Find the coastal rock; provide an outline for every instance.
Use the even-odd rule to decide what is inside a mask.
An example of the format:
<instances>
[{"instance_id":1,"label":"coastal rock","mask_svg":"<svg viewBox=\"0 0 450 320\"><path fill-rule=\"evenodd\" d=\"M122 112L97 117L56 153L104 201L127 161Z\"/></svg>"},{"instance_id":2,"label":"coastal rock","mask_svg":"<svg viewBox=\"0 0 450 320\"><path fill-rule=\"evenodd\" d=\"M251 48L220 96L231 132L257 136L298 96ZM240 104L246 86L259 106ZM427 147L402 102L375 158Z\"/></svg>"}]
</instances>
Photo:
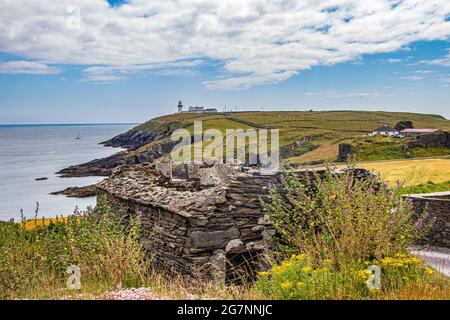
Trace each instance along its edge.
<instances>
[{"instance_id":1,"label":"coastal rock","mask_svg":"<svg viewBox=\"0 0 450 320\"><path fill-rule=\"evenodd\" d=\"M99 192L99 191L95 185L89 185L91 186L77 187L70 187L60 191L53 192L50 194L55 195L64 195L68 197L72 197L81 198L97 196Z\"/></svg>"},{"instance_id":2,"label":"coastal rock","mask_svg":"<svg viewBox=\"0 0 450 320\"><path fill-rule=\"evenodd\" d=\"M115 168L124 165L131 165L136 164L149 163L171 152L172 148L176 144L168 139L159 143L143 147L137 150L129 151L122 151L108 157L91 161L83 164L72 166L55 173L60 175L64 178L69 177L104 176L110 176Z\"/></svg>"},{"instance_id":3,"label":"coastal rock","mask_svg":"<svg viewBox=\"0 0 450 320\"><path fill-rule=\"evenodd\" d=\"M91 161L83 164L71 166L60 171L56 173L62 177L75 177L98 176L109 176L114 168L125 163L127 156L127 151L123 151L108 157Z\"/></svg>"}]
</instances>

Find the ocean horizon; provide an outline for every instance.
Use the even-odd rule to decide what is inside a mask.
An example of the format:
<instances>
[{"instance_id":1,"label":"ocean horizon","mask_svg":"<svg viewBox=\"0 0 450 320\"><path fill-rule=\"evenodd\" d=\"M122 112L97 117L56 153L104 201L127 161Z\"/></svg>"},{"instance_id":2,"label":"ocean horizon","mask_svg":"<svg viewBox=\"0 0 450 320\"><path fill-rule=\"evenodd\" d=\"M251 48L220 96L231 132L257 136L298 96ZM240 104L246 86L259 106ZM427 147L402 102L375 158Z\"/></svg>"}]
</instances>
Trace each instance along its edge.
<instances>
[{"instance_id":1,"label":"ocean horizon","mask_svg":"<svg viewBox=\"0 0 450 320\"><path fill-rule=\"evenodd\" d=\"M63 168L111 155L122 150L118 148L104 147L100 143L135 126L135 123L95 123L55 124L0 124L0 194L0 220L20 219L21 209L27 218L31 218L35 216L36 203L39 203L38 217L52 217L72 214L75 209L84 210L88 207L95 205L95 197L85 198L70 198L60 195L50 195L51 192L59 191L69 187L89 185L100 181L105 177L90 177L62 178L54 174ZM35 181L39 178L47 178L47 180Z\"/></svg>"},{"instance_id":2,"label":"ocean horizon","mask_svg":"<svg viewBox=\"0 0 450 320\"><path fill-rule=\"evenodd\" d=\"M0 127L30 127L37 126L35 127L50 126L98 126L119 125L138 125L139 123L135 122L137 123L37 123L33 124L25 123L12 124L8 123L4 124L0 124Z\"/></svg>"}]
</instances>

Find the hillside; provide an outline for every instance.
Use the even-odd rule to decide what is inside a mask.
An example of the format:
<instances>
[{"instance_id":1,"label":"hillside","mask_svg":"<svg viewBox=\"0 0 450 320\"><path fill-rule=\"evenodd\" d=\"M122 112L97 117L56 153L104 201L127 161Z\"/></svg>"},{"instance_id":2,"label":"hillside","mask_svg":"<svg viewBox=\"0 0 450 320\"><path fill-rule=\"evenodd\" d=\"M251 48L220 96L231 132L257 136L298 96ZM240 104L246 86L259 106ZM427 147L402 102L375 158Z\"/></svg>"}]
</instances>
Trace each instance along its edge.
<instances>
[{"instance_id":1,"label":"hillside","mask_svg":"<svg viewBox=\"0 0 450 320\"><path fill-rule=\"evenodd\" d=\"M128 152L104 159L96 160L88 164L71 167L58 173L68 176L87 175L91 171L97 174L107 175L112 168L122 163L130 164L150 161L168 153L174 145L170 140L171 133L178 128L185 128L192 132L194 120L203 120L203 129L216 128L223 132L227 129L265 128L269 129L276 128L280 130L280 142L282 158L294 163L308 163L327 160L335 161L338 151L338 144L342 142L356 142L376 128L384 124L394 126L398 121L412 120L416 128L438 128L446 131L450 130L450 121L438 115L419 114L413 113L350 111L324 111L320 112L248 112L201 114L191 114L187 113L166 115L152 119L138 126L103 143L107 146L121 147L126 148ZM449 154L447 149L432 151L429 155L427 150L417 150L418 156L432 156ZM398 140L393 158L405 156L399 151ZM378 141L372 142L371 148L377 148ZM381 159L386 155L381 153Z\"/></svg>"}]
</instances>

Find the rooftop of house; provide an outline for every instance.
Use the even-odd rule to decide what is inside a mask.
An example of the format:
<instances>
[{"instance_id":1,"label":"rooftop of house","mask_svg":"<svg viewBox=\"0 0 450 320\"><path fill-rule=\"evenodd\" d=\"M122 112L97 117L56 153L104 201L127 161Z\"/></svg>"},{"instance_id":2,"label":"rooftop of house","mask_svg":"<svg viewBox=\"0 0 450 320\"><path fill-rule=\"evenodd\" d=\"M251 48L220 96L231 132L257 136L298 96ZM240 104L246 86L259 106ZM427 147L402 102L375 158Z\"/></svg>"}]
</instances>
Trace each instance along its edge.
<instances>
[{"instance_id":1,"label":"rooftop of house","mask_svg":"<svg viewBox=\"0 0 450 320\"><path fill-rule=\"evenodd\" d=\"M428 128L408 128L410 129L405 129L400 132L404 133L432 133L441 131L440 129Z\"/></svg>"}]
</instances>

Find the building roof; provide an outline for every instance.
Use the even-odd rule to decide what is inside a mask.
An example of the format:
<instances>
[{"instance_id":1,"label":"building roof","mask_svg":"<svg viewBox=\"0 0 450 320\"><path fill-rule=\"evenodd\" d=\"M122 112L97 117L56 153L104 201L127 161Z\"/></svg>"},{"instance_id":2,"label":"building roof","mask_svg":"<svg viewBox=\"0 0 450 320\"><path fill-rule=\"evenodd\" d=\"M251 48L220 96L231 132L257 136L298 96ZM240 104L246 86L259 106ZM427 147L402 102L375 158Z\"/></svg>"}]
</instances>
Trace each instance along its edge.
<instances>
[{"instance_id":1,"label":"building roof","mask_svg":"<svg viewBox=\"0 0 450 320\"><path fill-rule=\"evenodd\" d=\"M372 131L375 132L397 132L397 130L387 125L384 125L380 127Z\"/></svg>"},{"instance_id":2,"label":"building roof","mask_svg":"<svg viewBox=\"0 0 450 320\"><path fill-rule=\"evenodd\" d=\"M413 129L409 128L411 129L405 129L400 132L405 133L432 133L441 131L440 129L426 128L417 128Z\"/></svg>"}]
</instances>

